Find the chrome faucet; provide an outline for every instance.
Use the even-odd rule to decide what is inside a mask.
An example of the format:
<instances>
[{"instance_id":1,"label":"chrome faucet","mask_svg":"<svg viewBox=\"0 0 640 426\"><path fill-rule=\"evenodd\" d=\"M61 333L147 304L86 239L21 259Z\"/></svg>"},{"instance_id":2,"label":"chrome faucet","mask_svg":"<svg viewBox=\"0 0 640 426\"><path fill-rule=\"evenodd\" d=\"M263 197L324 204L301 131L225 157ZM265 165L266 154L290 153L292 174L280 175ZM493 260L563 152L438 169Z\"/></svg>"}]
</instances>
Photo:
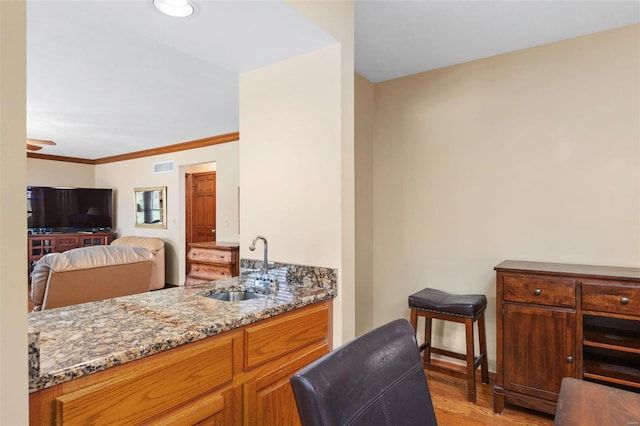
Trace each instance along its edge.
<instances>
[{"instance_id":1,"label":"chrome faucet","mask_svg":"<svg viewBox=\"0 0 640 426\"><path fill-rule=\"evenodd\" d=\"M265 237L258 235L252 242L249 247L250 251L255 251L255 245L258 240L262 240L264 244L264 255L263 266L261 272L261 274L255 281L256 286L259 286L268 289L272 288L272 284L276 291L280 290L279 289L279 284L277 278L274 276L268 276L268 245L267 241Z\"/></svg>"},{"instance_id":2,"label":"chrome faucet","mask_svg":"<svg viewBox=\"0 0 640 426\"><path fill-rule=\"evenodd\" d=\"M264 254L263 267L261 271L262 275L267 275L268 271L268 244L266 238L260 235L259 234L252 242L249 247L250 251L255 251L255 245L258 239L262 240L264 244Z\"/></svg>"}]
</instances>

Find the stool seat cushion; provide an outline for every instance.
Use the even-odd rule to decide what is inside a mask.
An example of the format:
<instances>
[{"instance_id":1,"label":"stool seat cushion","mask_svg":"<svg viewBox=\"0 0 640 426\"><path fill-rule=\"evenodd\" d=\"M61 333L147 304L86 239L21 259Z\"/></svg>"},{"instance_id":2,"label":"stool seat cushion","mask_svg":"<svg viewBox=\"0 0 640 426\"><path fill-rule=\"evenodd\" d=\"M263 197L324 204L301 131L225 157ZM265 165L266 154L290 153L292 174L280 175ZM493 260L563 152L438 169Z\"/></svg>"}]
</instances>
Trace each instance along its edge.
<instances>
[{"instance_id":1,"label":"stool seat cushion","mask_svg":"<svg viewBox=\"0 0 640 426\"><path fill-rule=\"evenodd\" d=\"M453 295L437 289L426 288L409 296L408 300L409 308L434 312L462 317L474 317L486 309L487 299L485 295Z\"/></svg>"}]
</instances>

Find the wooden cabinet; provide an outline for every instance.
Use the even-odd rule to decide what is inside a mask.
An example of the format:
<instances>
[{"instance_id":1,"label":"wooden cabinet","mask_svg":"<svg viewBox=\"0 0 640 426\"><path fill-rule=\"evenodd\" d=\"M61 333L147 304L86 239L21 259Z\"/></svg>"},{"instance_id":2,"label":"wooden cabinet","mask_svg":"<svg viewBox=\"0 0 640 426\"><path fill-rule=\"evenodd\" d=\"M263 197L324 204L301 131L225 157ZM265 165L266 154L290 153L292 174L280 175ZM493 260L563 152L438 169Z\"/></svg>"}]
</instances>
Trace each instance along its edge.
<instances>
[{"instance_id":1,"label":"wooden cabinet","mask_svg":"<svg viewBox=\"0 0 640 426\"><path fill-rule=\"evenodd\" d=\"M638 283L628 282L610 282L591 280L582 283L583 294L582 306L583 310L583 346L584 378L611 385L618 385L640 391L640 287Z\"/></svg>"},{"instance_id":2,"label":"wooden cabinet","mask_svg":"<svg viewBox=\"0 0 640 426\"><path fill-rule=\"evenodd\" d=\"M89 234L79 233L61 233L59 234L54 233L50 234L32 234L28 235L28 247L27 260L30 273L34 264L42 257L49 253L63 252L75 248L99 245L108 245L115 236L111 233L93 233Z\"/></svg>"},{"instance_id":3,"label":"wooden cabinet","mask_svg":"<svg viewBox=\"0 0 640 426\"><path fill-rule=\"evenodd\" d=\"M640 388L640 269L529 262L506 261L497 266L497 378L494 390L494 412L502 412L505 402L554 414L563 376Z\"/></svg>"},{"instance_id":4,"label":"wooden cabinet","mask_svg":"<svg viewBox=\"0 0 640 426\"><path fill-rule=\"evenodd\" d=\"M314 360L329 352L328 332L330 321L327 305L319 304L306 311L295 313L285 318L277 318L247 329L245 333L245 368L250 374L250 379L245 382L244 390L245 408L245 425L266 426L301 425L289 378L300 369Z\"/></svg>"},{"instance_id":5,"label":"wooden cabinet","mask_svg":"<svg viewBox=\"0 0 640 426\"><path fill-rule=\"evenodd\" d=\"M191 243L187 257L188 273L186 285L233 277L239 275L239 245L235 243L209 242L202 243Z\"/></svg>"},{"instance_id":6,"label":"wooden cabinet","mask_svg":"<svg viewBox=\"0 0 640 426\"><path fill-rule=\"evenodd\" d=\"M289 378L298 370L329 351L331 301L324 301L250 325L192 343L32 393L29 400L31 425L58 424L70 425L97 424L118 424L249 425L293 425L300 424Z\"/></svg>"},{"instance_id":7,"label":"wooden cabinet","mask_svg":"<svg viewBox=\"0 0 640 426\"><path fill-rule=\"evenodd\" d=\"M112 233L96 233L90 234L73 233L69 234L34 234L28 235L28 261L36 261L46 254L57 252L63 252L75 248L98 245L106 245L110 243L113 237Z\"/></svg>"}]
</instances>

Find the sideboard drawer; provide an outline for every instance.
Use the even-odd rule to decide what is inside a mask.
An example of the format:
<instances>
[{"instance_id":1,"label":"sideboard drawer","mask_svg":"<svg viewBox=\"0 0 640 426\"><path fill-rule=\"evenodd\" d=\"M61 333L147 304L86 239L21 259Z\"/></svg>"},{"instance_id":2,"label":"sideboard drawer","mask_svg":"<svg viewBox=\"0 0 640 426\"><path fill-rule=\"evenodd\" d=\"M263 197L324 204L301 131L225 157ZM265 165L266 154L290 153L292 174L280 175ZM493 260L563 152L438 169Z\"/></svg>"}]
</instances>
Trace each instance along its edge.
<instances>
[{"instance_id":1,"label":"sideboard drawer","mask_svg":"<svg viewBox=\"0 0 640 426\"><path fill-rule=\"evenodd\" d=\"M583 282L582 287L582 308L588 310L640 316L640 296L637 285L625 285L622 283L611 283Z\"/></svg>"},{"instance_id":2,"label":"sideboard drawer","mask_svg":"<svg viewBox=\"0 0 640 426\"><path fill-rule=\"evenodd\" d=\"M229 264L234 263L234 258L235 252L227 250L218 250L210 248L206 249L195 248L191 248L188 254L189 261L198 261L218 263L225 264Z\"/></svg>"},{"instance_id":3,"label":"sideboard drawer","mask_svg":"<svg viewBox=\"0 0 640 426\"><path fill-rule=\"evenodd\" d=\"M564 307L575 308L576 304L576 284L575 280L544 278L534 278L514 275L504 276L504 300L506 301Z\"/></svg>"}]
</instances>

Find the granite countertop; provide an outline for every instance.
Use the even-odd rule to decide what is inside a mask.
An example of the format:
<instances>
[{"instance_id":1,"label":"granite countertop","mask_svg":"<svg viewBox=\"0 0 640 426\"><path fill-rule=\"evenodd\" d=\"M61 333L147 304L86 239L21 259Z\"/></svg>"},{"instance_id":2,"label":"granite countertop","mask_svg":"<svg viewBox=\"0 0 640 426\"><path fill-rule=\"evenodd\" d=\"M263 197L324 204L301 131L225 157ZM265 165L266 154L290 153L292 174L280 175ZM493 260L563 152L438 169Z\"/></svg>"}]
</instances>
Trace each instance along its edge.
<instances>
[{"instance_id":1,"label":"granite countertop","mask_svg":"<svg viewBox=\"0 0 640 426\"><path fill-rule=\"evenodd\" d=\"M335 286L296 285L283 277L279 278L280 286L276 293L240 302L224 302L204 296L229 290L251 290L252 280L244 277L210 282L187 287L178 287L118 298L31 313L29 319L30 392L42 389L118 365L227 331L336 296Z\"/></svg>"}]
</instances>

